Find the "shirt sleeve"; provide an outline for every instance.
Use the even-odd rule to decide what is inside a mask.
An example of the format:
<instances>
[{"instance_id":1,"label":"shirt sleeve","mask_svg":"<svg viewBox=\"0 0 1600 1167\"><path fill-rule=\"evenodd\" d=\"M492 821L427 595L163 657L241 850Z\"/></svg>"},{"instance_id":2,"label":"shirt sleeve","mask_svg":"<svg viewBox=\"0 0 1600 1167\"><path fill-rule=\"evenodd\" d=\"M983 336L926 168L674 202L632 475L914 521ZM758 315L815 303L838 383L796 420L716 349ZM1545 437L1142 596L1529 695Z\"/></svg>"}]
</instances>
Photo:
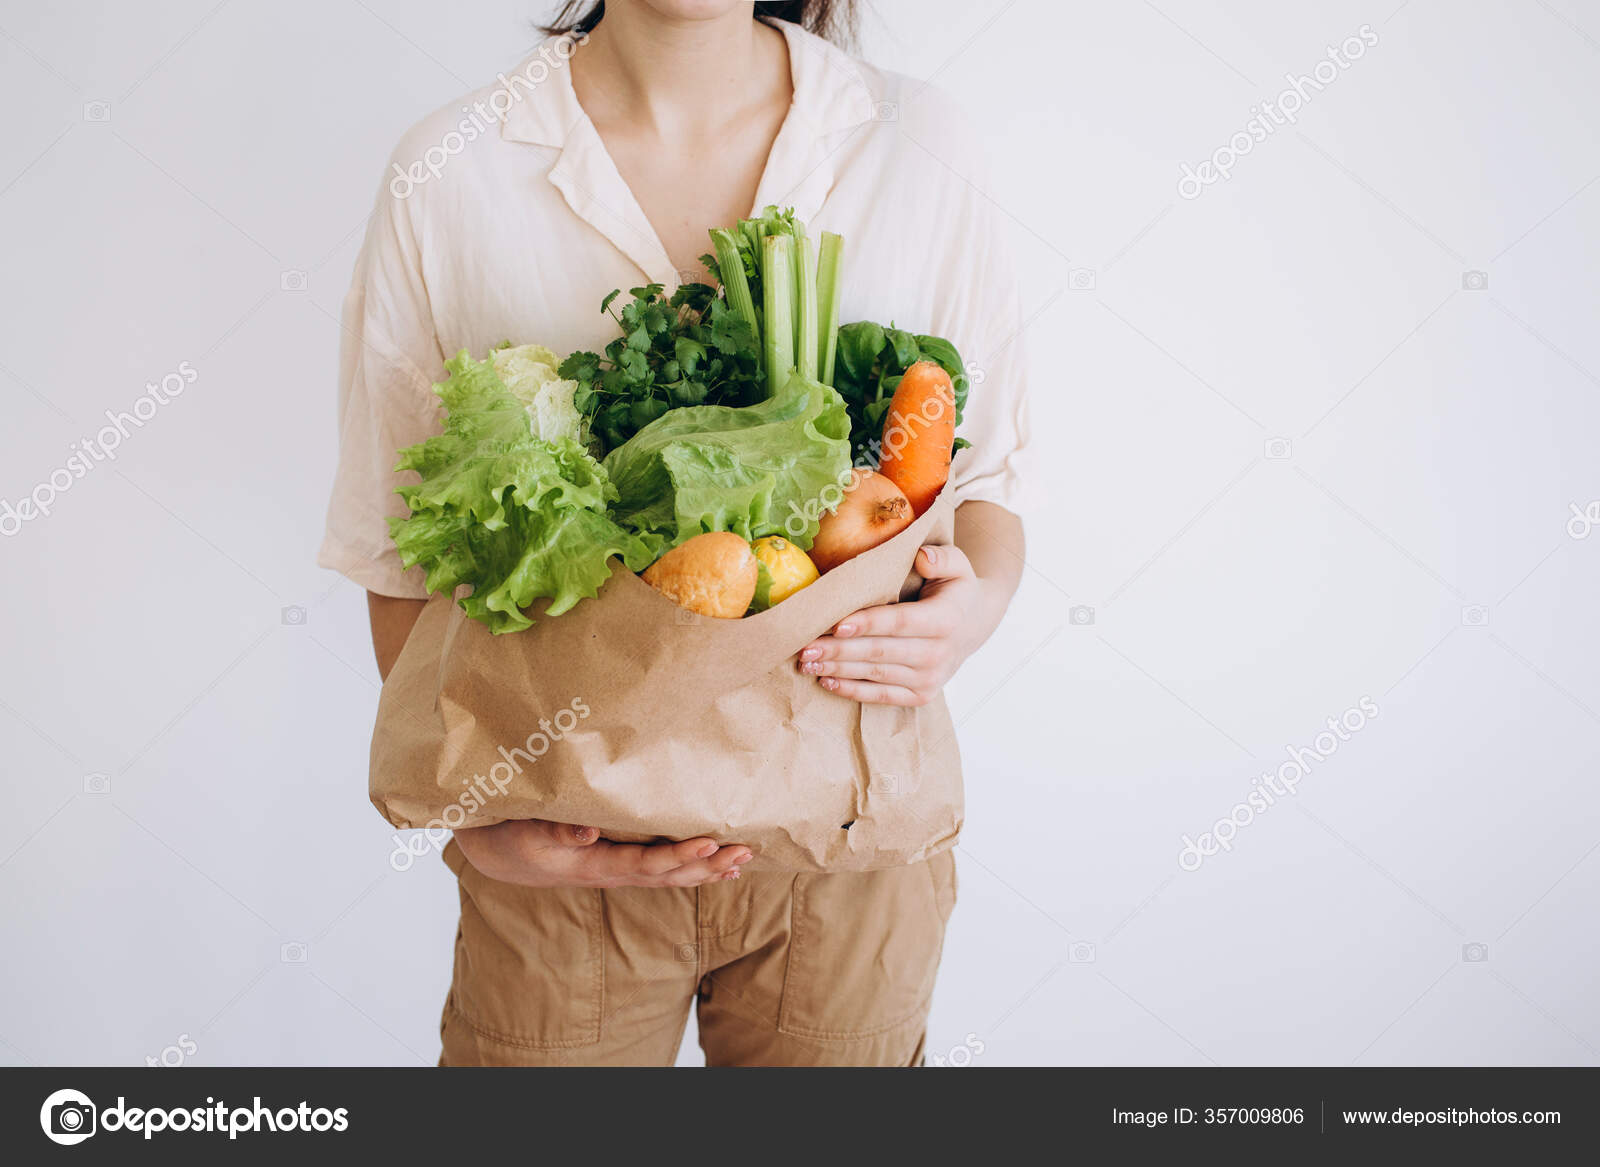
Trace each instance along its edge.
<instances>
[{"instance_id":1,"label":"shirt sleeve","mask_svg":"<svg viewBox=\"0 0 1600 1167\"><path fill-rule=\"evenodd\" d=\"M395 488L415 475L394 472L398 451L440 431L440 411L431 385L444 378L443 358L428 297L413 218L415 199L398 199L386 187L380 191L342 311L338 391L339 457L318 564L336 570L369 591L393 597L426 598L422 569L404 570L389 535L387 518L408 513Z\"/></svg>"},{"instance_id":2,"label":"shirt sleeve","mask_svg":"<svg viewBox=\"0 0 1600 1167\"><path fill-rule=\"evenodd\" d=\"M958 436L968 440L972 447L957 452L951 469L956 502L987 501L1020 514L1026 493L1029 446L1027 337L1007 216L989 192L990 176L981 149L955 151L972 173L959 177L944 169L954 213L944 236L952 250L942 269L956 274L953 293L940 299L934 331L955 341L968 373L969 389Z\"/></svg>"}]
</instances>

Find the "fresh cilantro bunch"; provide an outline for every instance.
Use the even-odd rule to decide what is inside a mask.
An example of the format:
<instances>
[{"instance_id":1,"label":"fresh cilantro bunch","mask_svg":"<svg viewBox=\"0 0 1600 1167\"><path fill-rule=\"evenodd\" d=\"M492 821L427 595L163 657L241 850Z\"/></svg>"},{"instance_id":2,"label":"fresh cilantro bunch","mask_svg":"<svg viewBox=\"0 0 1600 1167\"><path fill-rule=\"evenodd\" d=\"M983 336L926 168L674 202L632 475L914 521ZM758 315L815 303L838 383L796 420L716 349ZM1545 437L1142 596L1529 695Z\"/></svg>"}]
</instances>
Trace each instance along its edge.
<instances>
[{"instance_id":1,"label":"fresh cilantro bunch","mask_svg":"<svg viewBox=\"0 0 1600 1167\"><path fill-rule=\"evenodd\" d=\"M573 401L607 451L617 448L645 426L672 408L699 405L747 406L765 398L760 339L749 325L710 285L695 283L681 286L668 298L659 283L630 289L631 300L617 313L610 310L621 290L606 295L601 308L617 322L621 335L607 345L603 356L590 352L575 352L560 364L560 376L578 382Z\"/></svg>"}]
</instances>

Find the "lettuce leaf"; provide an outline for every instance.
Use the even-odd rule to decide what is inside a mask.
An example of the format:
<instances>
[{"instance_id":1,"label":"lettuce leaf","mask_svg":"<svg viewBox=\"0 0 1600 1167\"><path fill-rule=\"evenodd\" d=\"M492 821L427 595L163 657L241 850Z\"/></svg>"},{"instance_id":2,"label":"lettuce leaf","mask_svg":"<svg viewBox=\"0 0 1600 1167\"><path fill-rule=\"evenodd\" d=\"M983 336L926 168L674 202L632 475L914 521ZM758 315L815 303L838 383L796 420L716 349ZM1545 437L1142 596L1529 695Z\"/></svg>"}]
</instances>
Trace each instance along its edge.
<instances>
[{"instance_id":1,"label":"lettuce leaf","mask_svg":"<svg viewBox=\"0 0 1600 1167\"><path fill-rule=\"evenodd\" d=\"M811 546L830 487L846 482L850 467L850 419L843 399L831 388L795 373L775 396L749 407L701 406L672 409L608 454L603 467L618 494L610 512L659 554L704 531L733 531L748 540L779 533L806 550Z\"/></svg>"},{"instance_id":2,"label":"lettuce leaf","mask_svg":"<svg viewBox=\"0 0 1600 1167\"><path fill-rule=\"evenodd\" d=\"M571 436L549 441L536 437L525 405L503 382L492 360L477 363L464 350L446 364L450 377L434 388L449 412L443 433L401 452L396 471L415 470L421 481L398 489L412 512L407 518L390 518L390 531L405 567L423 565L429 593L469 586L473 591L459 601L463 610L496 633L518 631L533 623L521 610L541 598L550 600L545 615L559 615L581 599L594 596L611 573L608 557L619 556L631 571L642 570L653 558L645 541L617 524L606 511L618 494L600 464Z\"/></svg>"}]
</instances>

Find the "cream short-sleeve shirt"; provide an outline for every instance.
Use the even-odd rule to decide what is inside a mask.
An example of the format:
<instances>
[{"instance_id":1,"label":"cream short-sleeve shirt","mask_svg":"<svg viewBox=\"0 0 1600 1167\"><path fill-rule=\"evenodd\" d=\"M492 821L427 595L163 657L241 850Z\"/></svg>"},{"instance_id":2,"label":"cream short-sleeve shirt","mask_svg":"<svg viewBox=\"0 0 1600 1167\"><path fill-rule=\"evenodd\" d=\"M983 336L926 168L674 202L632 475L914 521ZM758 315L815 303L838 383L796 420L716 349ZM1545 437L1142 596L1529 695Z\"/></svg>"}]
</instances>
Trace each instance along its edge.
<instances>
[{"instance_id":1,"label":"cream short-sleeve shirt","mask_svg":"<svg viewBox=\"0 0 1600 1167\"><path fill-rule=\"evenodd\" d=\"M392 157L344 306L339 382L340 458L318 561L380 595L423 598L422 572L402 570L385 518L406 513L395 489L410 477L393 472L397 451L439 431L442 413L430 386L444 377L444 360L463 348L479 358L502 341L543 344L560 354L605 346L615 325L598 307L608 291L654 282L670 287L703 274L677 272L575 96L567 67L572 42L552 37L514 71L427 118L407 133ZM914 80L875 70L798 27L784 23L795 95L760 182L752 213L765 205L792 206L813 233L830 229L846 239L841 321L872 320L951 339L967 362L972 384L960 434L974 445L957 456L952 473L958 500L986 500L1017 511L1028 427L1018 291L999 210L981 188L987 177L982 151L948 100Z\"/></svg>"}]
</instances>

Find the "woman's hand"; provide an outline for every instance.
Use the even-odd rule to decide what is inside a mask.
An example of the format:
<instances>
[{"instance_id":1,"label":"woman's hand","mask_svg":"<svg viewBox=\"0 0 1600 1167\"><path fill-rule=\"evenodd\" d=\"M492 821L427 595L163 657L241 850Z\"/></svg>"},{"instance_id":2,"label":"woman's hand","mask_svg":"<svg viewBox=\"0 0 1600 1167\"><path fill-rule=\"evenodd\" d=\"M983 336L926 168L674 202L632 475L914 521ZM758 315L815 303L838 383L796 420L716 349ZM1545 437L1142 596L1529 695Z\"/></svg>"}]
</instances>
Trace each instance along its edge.
<instances>
[{"instance_id":1,"label":"woman's hand","mask_svg":"<svg viewBox=\"0 0 1600 1167\"><path fill-rule=\"evenodd\" d=\"M486 827L455 830L455 840L472 866L491 879L532 887L692 887L740 876L740 866L751 858L751 850L741 845L719 846L714 840L702 837L671 844L627 845L601 840L596 828L536 820L513 820Z\"/></svg>"},{"instance_id":2,"label":"woman's hand","mask_svg":"<svg viewBox=\"0 0 1600 1167\"><path fill-rule=\"evenodd\" d=\"M868 608L843 618L829 635L817 639L799 653L800 671L817 676L823 688L860 702L910 706L929 704L962 663L994 633L1018 584L1023 560L1022 524L1013 513L990 503L968 502L956 511L956 546L925 546L918 551L914 569L926 580L918 600Z\"/></svg>"},{"instance_id":3,"label":"woman's hand","mask_svg":"<svg viewBox=\"0 0 1600 1167\"><path fill-rule=\"evenodd\" d=\"M836 624L832 635L819 638L800 652L801 671L818 676L824 688L860 702L920 707L931 702L965 659L983 643L999 621L1009 597L978 579L965 553L955 546L924 546L917 555L916 570L926 581L917 601L878 606L858 611Z\"/></svg>"}]
</instances>

